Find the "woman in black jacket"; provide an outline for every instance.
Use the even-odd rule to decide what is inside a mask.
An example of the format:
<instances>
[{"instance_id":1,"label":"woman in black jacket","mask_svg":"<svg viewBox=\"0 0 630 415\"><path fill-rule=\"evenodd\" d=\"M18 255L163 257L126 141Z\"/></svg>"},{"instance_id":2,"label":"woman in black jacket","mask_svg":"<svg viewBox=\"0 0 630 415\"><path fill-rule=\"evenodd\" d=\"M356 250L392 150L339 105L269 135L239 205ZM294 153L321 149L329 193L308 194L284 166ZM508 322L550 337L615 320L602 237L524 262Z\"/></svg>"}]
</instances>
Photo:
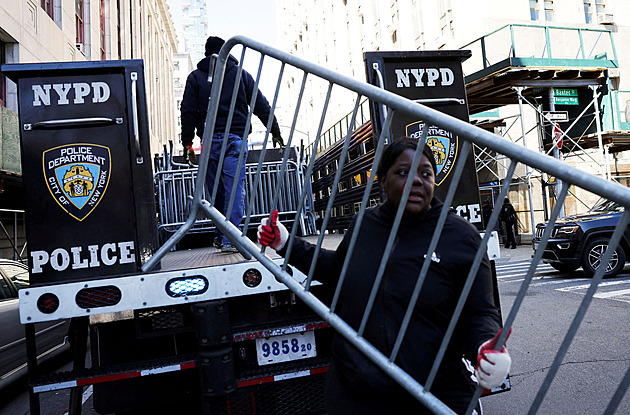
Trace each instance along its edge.
<instances>
[{"instance_id":1,"label":"woman in black jacket","mask_svg":"<svg viewBox=\"0 0 630 415\"><path fill-rule=\"evenodd\" d=\"M381 261L408 175L414 173L413 184L405 206L404 213L373 308L365 328L363 336L386 356L390 355L443 205L433 194L436 166L431 150L426 145L417 172L411 172L411 165L418 143L417 139L405 137L394 142L384 152L377 176L388 198L380 206L366 210L342 289L337 310L338 315L354 328L358 329ZM410 322L395 363L422 384L426 381L480 244L480 234L471 224L453 212L449 212ZM475 363L480 357L482 370L475 370L484 388L498 386L509 372L510 360L506 350L496 353L486 353L489 346L485 343L497 333L501 326L498 310L494 303L489 258L484 257L450 343L430 392L456 412L464 413L472 398L476 385L463 357ZM333 344L333 361L329 370L327 394L329 414L369 414L430 413L427 409L341 336L337 335ZM339 277L355 224L356 216L337 250L320 250L314 277L324 283L335 283ZM259 228L259 241L282 254L286 253L287 232L274 213L269 224L265 221ZM315 249L313 245L296 238L288 261L299 269L308 271Z\"/></svg>"}]
</instances>

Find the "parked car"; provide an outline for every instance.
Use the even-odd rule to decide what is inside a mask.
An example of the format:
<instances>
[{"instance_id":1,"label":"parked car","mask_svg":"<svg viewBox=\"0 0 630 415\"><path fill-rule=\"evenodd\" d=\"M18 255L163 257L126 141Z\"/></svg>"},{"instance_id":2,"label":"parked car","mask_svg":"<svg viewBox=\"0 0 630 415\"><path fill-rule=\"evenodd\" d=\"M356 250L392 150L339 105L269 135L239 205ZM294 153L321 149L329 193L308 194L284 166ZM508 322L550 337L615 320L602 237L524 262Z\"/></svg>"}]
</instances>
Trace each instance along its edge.
<instances>
[{"instance_id":1,"label":"parked car","mask_svg":"<svg viewBox=\"0 0 630 415\"><path fill-rule=\"evenodd\" d=\"M19 319L19 303L17 291L29 285L29 278L28 267L19 262L6 259L0 259L0 390L27 372L25 330ZM37 346L38 362L41 362L59 354L69 348L69 344L67 340L69 322L65 320L35 324Z\"/></svg>"},{"instance_id":2,"label":"parked car","mask_svg":"<svg viewBox=\"0 0 630 415\"><path fill-rule=\"evenodd\" d=\"M573 271L581 266L586 273L592 276L601 262L611 236L623 213L624 207L618 203L601 198L587 213L573 216L558 218L542 257L542 262L550 264L554 268L560 271L567 272ZM630 230L626 229L623 237L612 258L606 268L605 277L615 276L623 270L626 261L630 256ZM533 248L537 249L547 224L538 224L536 228L536 234L533 240Z\"/></svg>"}]
</instances>

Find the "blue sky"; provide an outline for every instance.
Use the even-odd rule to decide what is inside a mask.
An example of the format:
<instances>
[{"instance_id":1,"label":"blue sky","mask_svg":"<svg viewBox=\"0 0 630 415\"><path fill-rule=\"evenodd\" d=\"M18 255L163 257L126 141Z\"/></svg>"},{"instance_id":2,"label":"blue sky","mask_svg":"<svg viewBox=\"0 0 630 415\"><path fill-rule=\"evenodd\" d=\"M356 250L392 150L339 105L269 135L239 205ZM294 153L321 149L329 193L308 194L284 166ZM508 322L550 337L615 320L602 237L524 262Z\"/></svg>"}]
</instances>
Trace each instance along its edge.
<instances>
[{"instance_id":1,"label":"blue sky","mask_svg":"<svg viewBox=\"0 0 630 415\"><path fill-rule=\"evenodd\" d=\"M243 35L273 46L277 44L276 24L275 0L237 0L228 2L224 0L207 0L207 5L209 21L209 32L213 35L217 35L226 39L235 35Z\"/></svg>"},{"instance_id":2,"label":"blue sky","mask_svg":"<svg viewBox=\"0 0 630 415\"><path fill-rule=\"evenodd\" d=\"M225 39L237 35L243 35L273 46L277 45L275 0L235 0L228 2L224 0L206 0L208 14L209 34L221 37ZM180 18L182 0L167 0L176 25Z\"/></svg>"}]
</instances>

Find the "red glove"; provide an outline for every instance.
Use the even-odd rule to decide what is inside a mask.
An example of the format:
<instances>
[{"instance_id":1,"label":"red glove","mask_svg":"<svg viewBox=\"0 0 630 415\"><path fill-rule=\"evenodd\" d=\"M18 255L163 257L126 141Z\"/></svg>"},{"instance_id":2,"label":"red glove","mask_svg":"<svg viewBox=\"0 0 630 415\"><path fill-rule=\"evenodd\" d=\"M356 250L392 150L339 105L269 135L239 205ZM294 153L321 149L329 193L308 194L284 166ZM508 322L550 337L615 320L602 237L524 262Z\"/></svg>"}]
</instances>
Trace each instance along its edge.
<instances>
[{"instance_id":1,"label":"red glove","mask_svg":"<svg viewBox=\"0 0 630 415\"><path fill-rule=\"evenodd\" d=\"M475 370L475 374L481 386L485 389L491 389L502 384L508 375L511 365L511 358L504 345L500 351L494 350L499 336L502 332L502 328L493 338L487 341L480 346L477 359L477 365ZM510 338L511 328L506 338Z\"/></svg>"},{"instance_id":2,"label":"red glove","mask_svg":"<svg viewBox=\"0 0 630 415\"><path fill-rule=\"evenodd\" d=\"M267 218L263 218L258 228L258 242L264 246L268 246L277 251L283 248L288 240L289 234L287 228L282 223L278 221L278 211L274 210L271 215L271 222Z\"/></svg>"}]
</instances>

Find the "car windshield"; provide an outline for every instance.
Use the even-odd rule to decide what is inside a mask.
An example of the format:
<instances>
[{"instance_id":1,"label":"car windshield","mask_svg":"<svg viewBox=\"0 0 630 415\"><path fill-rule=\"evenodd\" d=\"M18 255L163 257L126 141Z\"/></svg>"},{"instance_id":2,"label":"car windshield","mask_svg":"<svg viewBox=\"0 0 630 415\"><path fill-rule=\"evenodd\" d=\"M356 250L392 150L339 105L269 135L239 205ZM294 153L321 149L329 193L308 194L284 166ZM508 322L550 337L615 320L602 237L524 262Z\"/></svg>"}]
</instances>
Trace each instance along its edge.
<instances>
[{"instance_id":1,"label":"car windshield","mask_svg":"<svg viewBox=\"0 0 630 415\"><path fill-rule=\"evenodd\" d=\"M620 212L624 210L624 206L616 202L606 199L600 199L590 210L590 212Z\"/></svg>"}]
</instances>

